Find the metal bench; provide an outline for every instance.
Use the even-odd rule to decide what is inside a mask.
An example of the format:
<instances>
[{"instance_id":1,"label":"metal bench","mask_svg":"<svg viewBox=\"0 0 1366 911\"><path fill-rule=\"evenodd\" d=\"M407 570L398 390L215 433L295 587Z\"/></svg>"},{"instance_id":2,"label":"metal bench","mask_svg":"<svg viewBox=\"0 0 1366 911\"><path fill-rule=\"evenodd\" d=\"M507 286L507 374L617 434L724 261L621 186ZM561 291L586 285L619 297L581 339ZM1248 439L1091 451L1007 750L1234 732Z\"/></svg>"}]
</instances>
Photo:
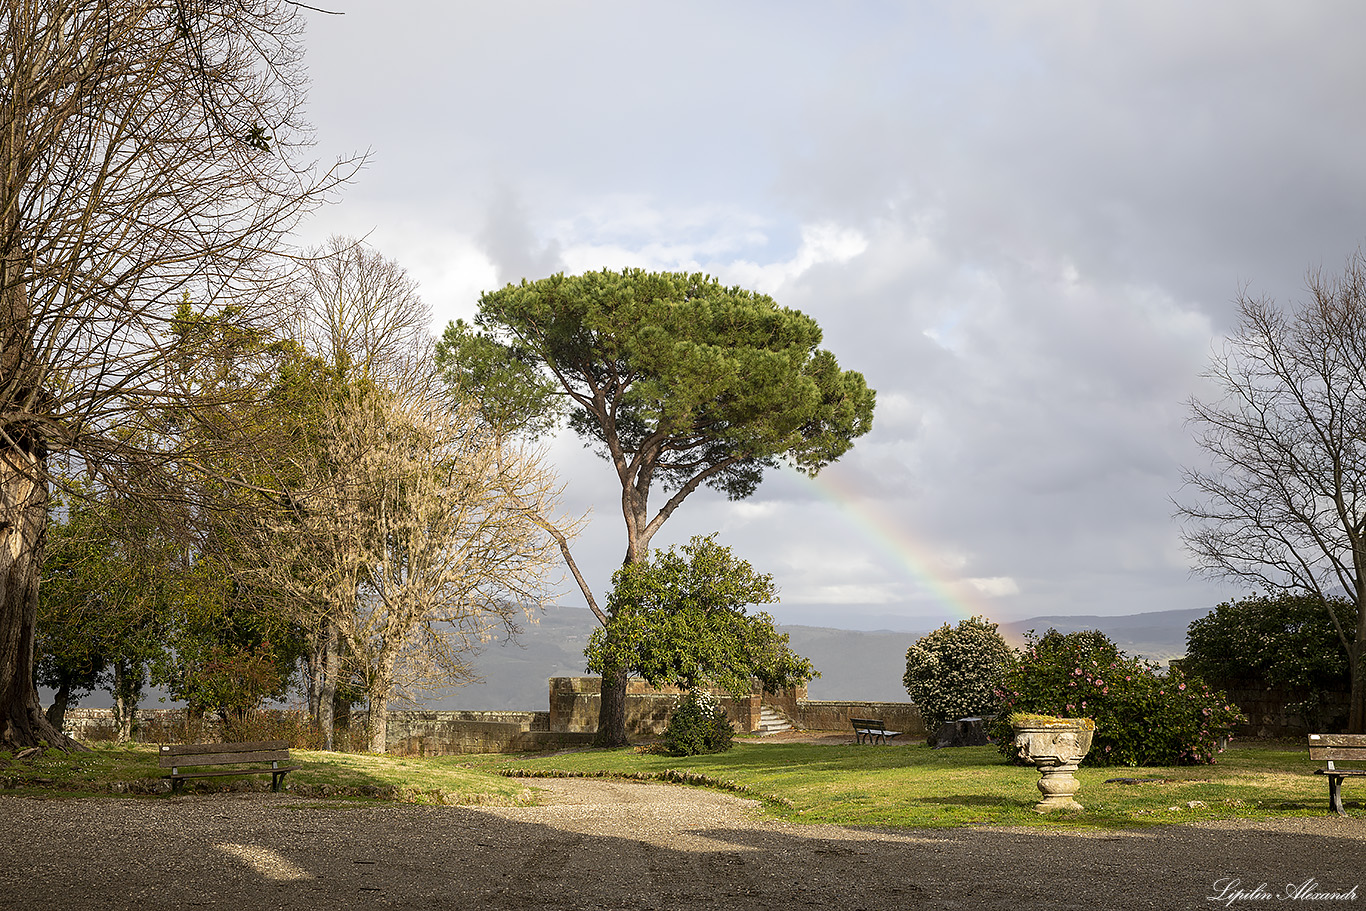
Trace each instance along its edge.
<instances>
[{"instance_id":1,"label":"metal bench","mask_svg":"<svg viewBox=\"0 0 1366 911\"><path fill-rule=\"evenodd\" d=\"M176 793L185 779L266 774L272 775L272 791L281 792L284 775L301 767L280 764L289 762L288 741L270 741L253 743L161 745L159 765L172 771L165 776L172 781L172 793ZM208 766L235 766L231 768L203 769Z\"/></svg>"},{"instance_id":2,"label":"metal bench","mask_svg":"<svg viewBox=\"0 0 1366 911\"><path fill-rule=\"evenodd\" d=\"M856 734L856 742L860 743L869 742L880 742L886 744L890 738L898 737L902 732L888 730L882 721L873 719L850 719Z\"/></svg>"},{"instance_id":3,"label":"metal bench","mask_svg":"<svg viewBox=\"0 0 1366 911\"><path fill-rule=\"evenodd\" d=\"M1341 797L1341 783L1345 777L1366 776L1366 768L1336 768L1335 762L1341 760L1366 763L1366 734L1309 734L1308 738L1310 759L1326 762L1326 768L1316 769L1315 774L1328 776L1330 809L1340 815L1347 816Z\"/></svg>"}]
</instances>

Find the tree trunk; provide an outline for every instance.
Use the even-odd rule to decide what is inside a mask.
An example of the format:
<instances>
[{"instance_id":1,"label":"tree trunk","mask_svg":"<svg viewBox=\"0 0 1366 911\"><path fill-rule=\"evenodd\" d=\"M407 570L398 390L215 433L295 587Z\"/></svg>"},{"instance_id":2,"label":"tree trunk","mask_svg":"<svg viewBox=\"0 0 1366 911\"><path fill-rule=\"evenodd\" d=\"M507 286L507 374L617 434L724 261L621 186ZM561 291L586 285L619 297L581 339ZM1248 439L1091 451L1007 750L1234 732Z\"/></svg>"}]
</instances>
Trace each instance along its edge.
<instances>
[{"instance_id":1,"label":"tree trunk","mask_svg":"<svg viewBox=\"0 0 1366 911\"><path fill-rule=\"evenodd\" d=\"M604 671L601 686L599 721L594 744L601 747L616 747L630 745L626 730L626 709L629 672L626 668ZM648 562L649 557L649 543L653 532L647 532L647 501L648 491L642 492L626 485L623 490L623 513L626 518L628 545L623 565ZM610 614L605 628L610 639L613 635Z\"/></svg>"},{"instance_id":2,"label":"tree trunk","mask_svg":"<svg viewBox=\"0 0 1366 911\"><path fill-rule=\"evenodd\" d=\"M131 741L135 717L142 692L143 672L141 665L135 661L116 660L114 664L114 680L112 693L114 700L113 711L117 742L124 743Z\"/></svg>"},{"instance_id":3,"label":"tree trunk","mask_svg":"<svg viewBox=\"0 0 1366 911\"><path fill-rule=\"evenodd\" d=\"M65 715L71 704L72 682L69 676L63 675L54 696L54 701L45 712L45 716L53 727L60 731L64 728Z\"/></svg>"},{"instance_id":4,"label":"tree trunk","mask_svg":"<svg viewBox=\"0 0 1366 911\"><path fill-rule=\"evenodd\" d=\"M326 632L323 638L323 652L320 667L321 680L318 689L318 709L315 716L323 738L323 749L329 751L334 750L335 724L335 704L337 688L337 680L340 670L339 637L335 625L328 623Z\"/></svg>"},{"instance_id":5,"label":"tree trunk","mask_svg":"<svg viewBox=\"0 0 1366 911\"><path fill-rule=\"evenodd\" d=\"M25 438L22 428L5 428L13 441L0 452L0 749L14 750L44 745L64 750L81 748L48 721L42 710L34 680L34 654L39 583L46 523L47 493L39 444Z\"/></svg>"},{"instance_id":6,"label":"tree trunk","mask_svg":"<svg viewBox=\"0 0 1366 911\"><path fill-rule=\"evenodd\" d=\"M602 678L599 719L594 745L601 747L617 747L629 745L626 729L626 710L628 675L625 669L617 669L603 674Z\"/></svg>"},{"instance_id":7,"label":"tree trunk","mask_svg":"<svg viewBox=\"0 0 1366 911\"><path fill-rule=\"evenodd\" d=\"M1349 658L1351 670L1351 683L1348 726L1347 733L1366 733L1366 666L1363 666L1363 654L1366 650L1359 639L1349 650Z\"/></svg>"},{"instance_id":8,"label":"tree trunk","mask_svg":"<svg viewBox=\"0 0 1366 911\"><path fill-rule=\"evenodd\" d=\"M303 670L307 712L316 722L320 717L320 692L323 679L324 643L324 635L320 633L307 635L307 646L303 656L304 665Z\"/></svg>"},{"instance_id":9,"label":"tree trunk","mask_svg":"<svg viewBox=\"0 0 1366 911\"><path fill-rule=\"evenodd\" d=\"M392 684L395 657L381 656L370 684L368 722L369 744L369 752L383 755L387 750L387 708L388 698Z\"/></svg>"},{"instance_id":10,"label":"tree trunk","mask_svg":"<svg viewBox=\"0 0 1366 911\"><path fill-rule=\"evenodd\" d=\"M309 637L309 644L305 656L307 706L309 714L317 726L323 739L323 749L330 751L334 748L335 712L335 702L337 678L339 671L338 632L335 625L323 618L317 631Z\"/></svg>"}]
</instances>

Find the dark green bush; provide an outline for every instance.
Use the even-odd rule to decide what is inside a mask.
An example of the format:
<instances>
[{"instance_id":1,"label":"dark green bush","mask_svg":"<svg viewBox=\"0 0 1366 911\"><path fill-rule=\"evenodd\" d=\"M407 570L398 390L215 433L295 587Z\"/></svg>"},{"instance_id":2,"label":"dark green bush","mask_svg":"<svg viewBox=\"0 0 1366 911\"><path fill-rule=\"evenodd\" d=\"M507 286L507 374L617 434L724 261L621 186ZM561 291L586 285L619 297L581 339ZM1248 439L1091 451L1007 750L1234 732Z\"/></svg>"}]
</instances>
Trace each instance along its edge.
<instances>
[{"instance_id":1,"label":"dark green bush","mask_svg":"<svg viewBox=\"0 0 1366 911\"><path fill-rule=\"evenodd\" d=\"M1125 654L1098 630L1064 635L1050 629L1041 639L1031 633L1026 647L1005 675L999 712L991 731L1003 755L1014 758L1013 738L1007 716L1016 711L1095 720L1094 742L1084 764L1095 766L1159 766L1211 763L1236 722L1244 720L1238 709L1198 678L1189 677L1173 667L1164 674L1157 665Z\"/></svg>"},{"instance_id":2,"label":"dark green bush","mask_svg":"<svg viewBox=\"0 0 1366 911\"><path fill-rule=\"evenodd\" d=\"M731 749L734 731L732 725L715 697L704 693L691 692L680 698L670 716L664 736L664 746L670 754L683 756L717 753Z\"/></svg>"},{"instance_id":3,"label":"dark green bush","mask_svg":"<svg viewBox=\"0 0 1366 911\"><path fill-rule=\"evenodd\" d=\"M1351 687L1350 660L1334 625L1334 616L1348 631L1356 628L1358 612L1354 603L1340 596L1326 599L1304 594L1281 593L1273 595L1256 595L1218 605L1212 613L1191 623L1187 633L1187 656L1179 662L1184 671L1228 688L1243 686L1284 689L1292 696L1288 710L1301 716L1310 727L1323 731L1342 728L1348 719L1326 707L1334 694L1349 694Z\"/></svg>"}]
</instances>

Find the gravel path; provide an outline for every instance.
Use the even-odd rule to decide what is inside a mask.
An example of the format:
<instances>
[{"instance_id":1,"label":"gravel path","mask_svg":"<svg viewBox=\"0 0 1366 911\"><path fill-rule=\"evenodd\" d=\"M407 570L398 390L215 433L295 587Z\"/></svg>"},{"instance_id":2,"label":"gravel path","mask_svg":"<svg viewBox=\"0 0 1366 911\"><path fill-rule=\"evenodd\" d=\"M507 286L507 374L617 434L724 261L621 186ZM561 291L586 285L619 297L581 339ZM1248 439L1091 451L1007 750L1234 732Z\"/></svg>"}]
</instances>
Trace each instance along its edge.
<instances>
[{"instance_id":1,"label":"gravel path","mask_svg":"<svg viewBox=\"0 0 1366 911\"><path fill-rule=\"evenodd\" d=\"M40 800L0 796L0 818L9 837L0 847L0 906L15 909L337 909L395 907L410 909L824 909L939 908L1166 909L1284 905L1280 900L1211 902L1227 880L1279 897L1289 884L1318 883L1317 892L1351 890L1366 903L1366 819L1323 818L1163 827L1121 834L1079 835L1016 830L897 831L797 825L762 819L751 800L685 787L577 779L536 780L551 796L546 806L487 809L360 804L269 794L197 795L155 800L124 799ZM1342 907L1353 902L1319 900L1315 907Z\"/></svg>"}]
</instances>

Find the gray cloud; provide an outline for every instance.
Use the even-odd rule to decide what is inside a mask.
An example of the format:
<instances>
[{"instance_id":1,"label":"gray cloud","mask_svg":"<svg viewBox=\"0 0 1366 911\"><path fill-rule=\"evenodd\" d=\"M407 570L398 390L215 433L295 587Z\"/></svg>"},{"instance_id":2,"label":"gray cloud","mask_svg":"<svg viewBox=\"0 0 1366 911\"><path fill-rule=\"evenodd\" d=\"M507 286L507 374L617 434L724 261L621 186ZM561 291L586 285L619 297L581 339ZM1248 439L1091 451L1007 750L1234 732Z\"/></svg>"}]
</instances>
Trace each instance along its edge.
<instances>
[{"instance_id":1,"label":"gray cloud","mask_svg":"<svg viewBox=\"0 0 1366 911\"><path fill-rule=\"evenodd\" d=\"M494 264L499 285L518 282L523 279L535 280L563 270L559 243L553 239L543 241L536 237L529 219L528 209L506 188L500 188L487 211L485 221L477 237L481 249Z\"/></svg>"},{"instance_id":2,"label":"gray cloud","mask_svg":"<svg viewBox=\"0 0 1366 911\"><path fill-rule=\"evenodd\" d=\"M1309 268L1337 269L1366 236L1366 173L1358 164L1366 133L1359 96L1366 65L1356 45L1366 26L1366 7L1350 2L1071 3L1015 2L841 6L801 3L472 7L414 0L318 19L308 42L322 149L374 146L376 159L341 207L346 219L469 240L503 283L575 265L705 269L730 282L767 282L780 303L813 314L843 366L863 371L881 396L875 430L816 484L779 472L746 505L699 493L667 525L662 544L714 530L762 569L775 572L795 618L921 628L976 607L1003 621L1037 614L1104 613L1211 606L1236 591L1190 576L1171 515L1182 466L1196 459L1182 403L1205 388L1200 375L1244 285L1277 298L1298 297ZM610 467L563 440L551 452L568 484L569 505L596 511L579 547L603 587L624 545ZM810 230L822 226L862 238L857 252L813 251ZM383 253L415 268L432 252L385 247Z\"/></svg>"}]
</instances>

